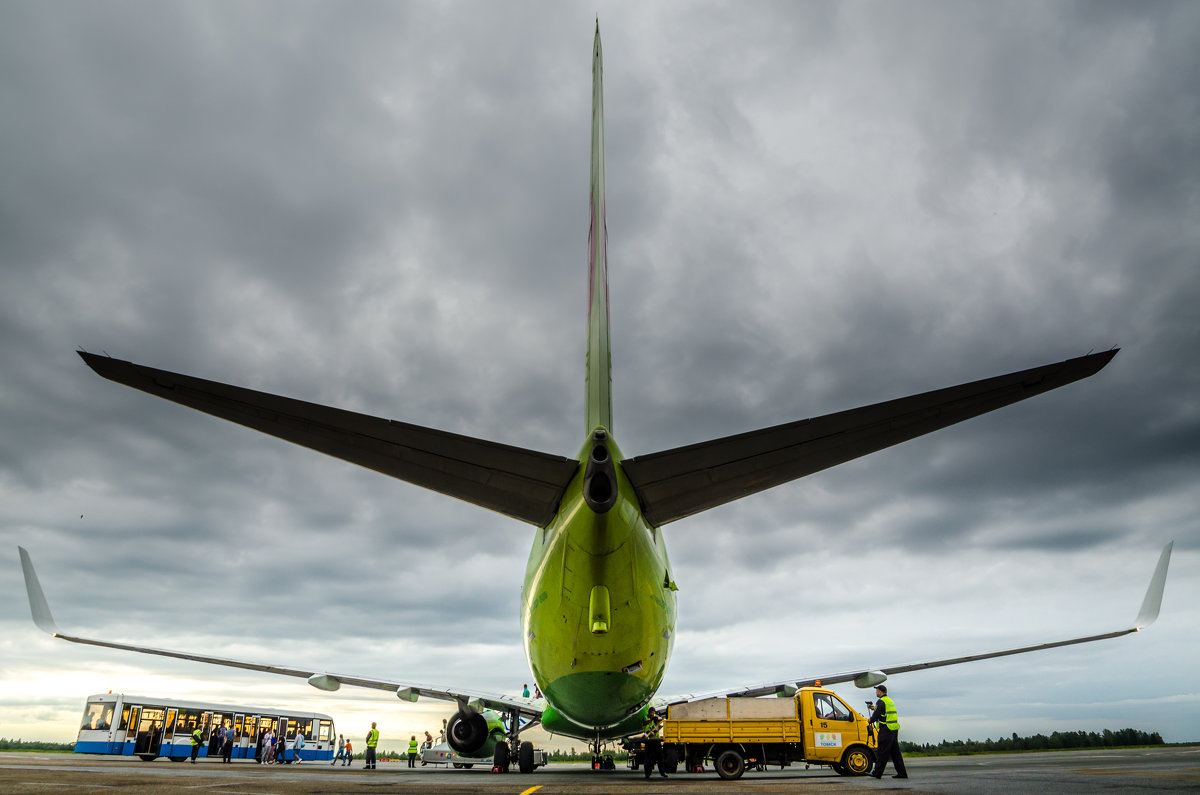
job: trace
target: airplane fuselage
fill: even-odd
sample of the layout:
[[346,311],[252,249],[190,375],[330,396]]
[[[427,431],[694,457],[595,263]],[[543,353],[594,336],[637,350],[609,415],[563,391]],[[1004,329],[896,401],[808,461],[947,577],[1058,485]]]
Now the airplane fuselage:
[[621,454],[611,439],[606,440],[616,474],[616,498],[610,509],[597,513],[584,496],[585,464],[594,444],[590,437],[580,454],[581,468],[564,495],[560,510],[550,525],[536,531],[527,567],[521,603],[521,622],[526,653],[533,675],[550,705],[541,722],[549,731],[575,736],[617,736],[630,733],[630,724],[640,720],[640,709],[651,699],[661,683],[673,645],[676,620],[675,588],[661,531],[648,525],[620,468]]

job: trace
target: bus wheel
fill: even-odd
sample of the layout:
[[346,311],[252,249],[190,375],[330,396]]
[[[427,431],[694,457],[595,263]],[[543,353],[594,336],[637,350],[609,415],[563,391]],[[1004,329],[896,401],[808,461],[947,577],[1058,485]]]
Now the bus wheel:
[[860,776],[868,773],[874,760],[873,755],[870,750],[862,746],[853,746],[846,751],[842,759],[841,765],[847,772],[842,775]]
[[[173,762],[182,762],[186,761],[189,757],[181,756],[172,756],[168,758]],[[147,761],[151,761],[144,756],[142,758]]]
[[157,756],[153,754],[138,754],[139,758],[143,761],[147,762],[151,762],[155,760]]
[[720,778],[727,780],[734,780],[739,778],[743,775],[745,767],[744,759],[739,751],[735,749],[727,749],[719,754],[714,761],[714,765]]
[[532,742],[527,741],[521,743],[518,750],[518,759],[519,769],[521,773],[526,774],[531,773],[535,769],[534,760],[534,751]]

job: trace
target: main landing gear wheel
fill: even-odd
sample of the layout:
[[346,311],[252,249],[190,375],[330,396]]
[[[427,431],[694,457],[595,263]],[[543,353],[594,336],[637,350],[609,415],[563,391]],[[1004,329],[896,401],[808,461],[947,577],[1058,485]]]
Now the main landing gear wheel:
[[840,766],[833,767],[840,775],[860,776],[868,773],[874,761],[874,754],[868,749],[861,746],[850,747],[844,754]]
[[505,742],[501,741],[496,744],[494,755],[494,768],[507,773],[509,769],[509,745]]
[[735,749],[727,749],[719,754],[714,761],[715,768],[720,778],[727,780],[736,780],[743,775],[745,768],[745,762],[740,752]]
[[531,742],[525,741],[520,744],[518,752],[518,763],[520,772],[524,774],[531,773],[535,769],[533,747]]

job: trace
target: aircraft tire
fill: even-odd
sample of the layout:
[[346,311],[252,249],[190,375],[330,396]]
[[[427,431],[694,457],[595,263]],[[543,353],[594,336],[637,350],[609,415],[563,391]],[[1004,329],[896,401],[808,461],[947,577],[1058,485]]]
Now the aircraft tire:
[[518,763],[520,772],[524,774],[532,773],[535,768],[534,759],[534,751],[532,742],[527,741],[521,743],[518,750]]
[[504,772],[508,772],[510,766],[509,755],[509,750],[507,742],[496,742],[494,757],[494,767]]

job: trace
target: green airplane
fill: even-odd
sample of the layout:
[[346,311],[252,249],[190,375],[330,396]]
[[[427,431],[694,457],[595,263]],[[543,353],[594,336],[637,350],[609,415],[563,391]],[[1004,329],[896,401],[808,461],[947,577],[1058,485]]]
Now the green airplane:
[[[594,41],[586,377],[586,438],[574,459],[515,447],[205,380],[80,351],[83,361],[105,378],[506,515],[535,527],[520,603],[521,630],[528,662],[543,699],[262,664],[71,636],[58,632],[26,550],[20,550],[34,620],[41,629],[65,640],[297,677],[324,691],[348,685],[393,691],[403,701],[424,697],[454,701],[458,708],[448,725],[448,742],[462,757],[493,757],[506,769],[511,759],[526,773],[534,767],[533,747],[519,733],[538,724],[551,732],[587,741],[598,755],[606,742],[640,732],[648,708],[689,698],[656,696],[671,655],[676,630],[676,592],[662,527],[677,520],[1091,376],[1115,357],[1115,350],[849,410],[656,453],[625,458],[613,436],[608,287],[601,43],[598,24]],[[1163,553],[1135,625],[1111,633],[970,656],[898,666],[870,667],[719,692],[728,696],[792,695],[801,686],[847,682],[870,688],[893,674],[1123,635],[1148,625],[1157,616],[1171,545]]]

